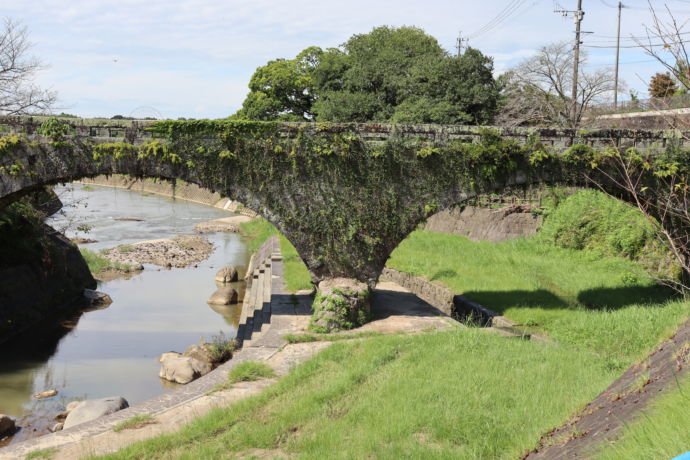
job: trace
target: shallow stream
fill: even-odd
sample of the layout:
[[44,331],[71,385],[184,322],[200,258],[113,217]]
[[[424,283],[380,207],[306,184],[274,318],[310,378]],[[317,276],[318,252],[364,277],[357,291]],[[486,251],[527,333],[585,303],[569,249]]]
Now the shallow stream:
[[[214,277],[216,271],[226,265],[246,267],[249,255],[241,236],[228,233],[205,234],[215,247],[214,253],[197,267],[165,269],[147,264],[143,272],[130,278],[99,282],[98,290],[110,295],[114,302],[106,308],[73,315],[56,324],[41,325],[11,344],[5,344],[0,359],[0,412],[19,418],[19,424],[24,427],[10,442],[16,442],[46,431],[56,423],[52,417],[69,402],[76,399],[122,396],[132,405],[175,387],[159,378],[157,356],[166,351],[182,351],[189,345],[222,332],[229,337],[235,336],[240,306],[212,307],[205,302],[216,288]],[[67,225],[66,235],[85,237],[98,241],[81,246],[94,251],[143,240],[167,238],[180,234],[191,234],[196,223],[233,215],[225,211],[198,204],[118,189],[94,186],[70,185],[55,189],[66,206],[64,216],[56,215],[47,222],[58,229]],[[37,401],[31,395],[49,389],[59,390],[58,396]],[[82,223],[93,227],[87,234],[75,231]],[[115,220],[119,218],[134,218],[142,221]]]

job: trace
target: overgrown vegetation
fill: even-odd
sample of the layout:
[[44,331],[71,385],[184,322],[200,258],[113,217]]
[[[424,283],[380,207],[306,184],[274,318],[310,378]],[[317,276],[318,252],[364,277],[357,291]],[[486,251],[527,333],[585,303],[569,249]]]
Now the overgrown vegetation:
[[211,336],[210,342],[202,338],[201,343],[208,353],[212,363],[221,363],[230,359],[233,353],[237,348],[237,341],[233,338],[228,338],[221,330],[219,334]]
[[539,232],[539,237],[563,248],[594,251],[604,256],[620,256],[639,262],[641,266],[654,275],[679,278],[681,267],[674,260],[668,248],[661,243],[657,234],[658,230],[635,208],[595,190],[582,190],[572,195],[557,206],[549,215]]
[[566,347],[546,346],[526,341],[512,341],[473,329],[408,336],[386,336],[357,341],[344,341],[333,345],[258,395],[200,418],[178,433],[146,441],[105,457],[109,459],[220,458],[245,455],[255,449],[302,458],[440,458],[514,459],[535,445],[542,433],[555,426],[603,389],[613,376],[602,358],[579,353]]
[[621,460],[634,458],[641,460],[654,460],[662,458],[673,458],[689,450],[687,429],[688,411],[690,404],[690,380],[686,374],[669,393],[656,398],[649,407],[641,410],[634,421],[624,427],[622,435],[616,442],[602,446],[599,452],[594,456],[601,460]]

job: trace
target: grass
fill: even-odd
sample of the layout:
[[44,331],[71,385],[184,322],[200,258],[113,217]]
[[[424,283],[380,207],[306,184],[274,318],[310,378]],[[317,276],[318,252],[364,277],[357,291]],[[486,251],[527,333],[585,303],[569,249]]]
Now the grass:
[[325,334],[313,333],[291,334],[287,334],[283,336],[283,339],[292,344],[297,343],[302,343],[322,341],[336,341],[374,337],[382,335],[379,331],[364,331],[362,332],[352,333],[348,334],[344,333]]
[[113,432],[119,432],[123,430],[130,429],[138,429],[148,425],[157,423],[154,417],[148,414],[142,414],[134,416],[129,419],[119,423],[113,427]]
[[265,363],[252,361],[244,361],[230,370],[228,374],[228,382],[232,384],[233,383],[258,380],[262,378],[270,378],[275,376],[275,374],[271,368],[267,365]]
[[449,235],[419,230],[412,233],[393,253],[388,263],[390,267],[440,282],[535,332],[544,334],[561,343],[582,351],[605,356],[613,368],[622,369],[640,357],[678,326],[690,311],[690,303],[677,298],[668,290],[653,283],[634,262],[620,258],[604,258],[598,253],[560,248],[537,239],[507,241],[499,243],[473,242],[459,235]]
[[25,457],[26,460],[35,459],[51,459],[54,455],[58,453],[59,449],[57,448],[49,448],[45,449],[33,451],[27,454]]
[[211,340],[207,342],[203,337],[201,340],[202,345],[208,353],[213,363],[221,363],[227,361],[232,357],[232,353],[237,349],[237,341],[233,338],[227,338],[221,330],[219,334],[211,336]]
[[136,444],[103,458],[115,459],[226,458],[260,449],[286,453],[297,458],[434,458],[513,459],[534,446],[542,433],[557,425],[601,391],[614,376],[602,358],[583,355],[564,347],[545,346],[527,341],[511,341],[473,328],[438,333],[384,336],[355,341],[342,341],[331,346],[258,395],[200,418],[179,432]]
[[134,270],[131,265],[117,262],[113,262],[99,254],[84,248],[80,248],[81,255],[85,260],[91,272],[95,274],[109,270],[113,270],[122,271],[128,273]]
[[[284,272],[283,277],[285,281],[287,290],[291,292],[295,292],[299,290],[312,289],[311,277],[307,269],[293,245],[283,236],[279,234],[284,267]],[[277,229],[269,222],[262,218],[256,218],[251,221],[241,224],[241,232],[248,240],[247,245],[248,251],[255,251],[271,236],[279,233]]]
[[608,444],[602,447],[595,457],[601,460],[614,460],[633,459],[644,460],[669,459],[690,450],[690,441],[688,437],[688,407],[690,407],[690,377],[686,373],[683,378],[672,391],[656,398],[633,422],[626,425],[620,438],[614,443]]
[[218,384],[212,391],[218,391],[230,389],[234,383],[243,382],[254,381],[265,378],[271,378],[276,376],[272,368],[262,362],[250,361],[244,361],[231,369],[228,373],[228,378],[226,382]]

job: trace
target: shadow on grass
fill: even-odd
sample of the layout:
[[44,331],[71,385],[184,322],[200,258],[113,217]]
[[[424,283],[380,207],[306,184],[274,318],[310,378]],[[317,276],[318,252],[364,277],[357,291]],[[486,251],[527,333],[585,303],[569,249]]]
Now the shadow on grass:
[[502,291],[468,291],[463,294],[468,298],[500,314],[504,313],[507,309],[517,307],[526,308],[561,309],[568,309],[581,308],[591,310],[614,310],[637,304],[647,304],[651,306],[661,306],[671,299],[677,296],[672,290],[662,286],[633,286],[629,287],[605,288],[588,289],[571,296],[567,295],[557,295],[550,291],[543,289],[531,291],[522,290]]

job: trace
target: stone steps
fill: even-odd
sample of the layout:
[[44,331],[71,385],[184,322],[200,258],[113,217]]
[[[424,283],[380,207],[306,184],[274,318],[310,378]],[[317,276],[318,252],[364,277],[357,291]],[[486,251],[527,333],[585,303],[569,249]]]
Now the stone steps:
[[250,266],[251,271],[246,278],[250,285],[243,304],[237,334],[238,347],[246,348],[250,347],[262,336],[266,326],[270,324],[272,311],[271,304],[273,269],[272,271],[272,260],[281,260],[279,242],[277,237],[272,237],[251,257]]

